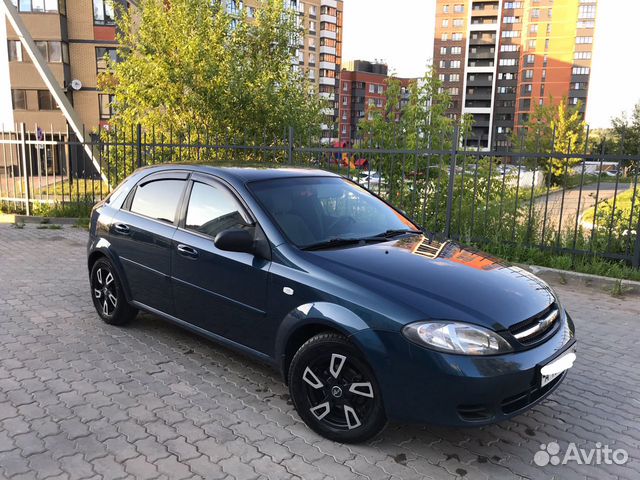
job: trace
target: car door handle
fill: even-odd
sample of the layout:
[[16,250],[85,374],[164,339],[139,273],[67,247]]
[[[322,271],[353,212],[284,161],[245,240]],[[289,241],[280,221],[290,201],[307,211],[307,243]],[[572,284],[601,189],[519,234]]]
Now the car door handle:
[[180,255],[191,258],[197,258],[199,254],[198,255],[198,251],[191,247],[181,244],[177,246],[177,249]]
[[119,223],[114,225],[114,228],[117,233],[124,235],[129,235],[130,231],[130,229],[128,225]]

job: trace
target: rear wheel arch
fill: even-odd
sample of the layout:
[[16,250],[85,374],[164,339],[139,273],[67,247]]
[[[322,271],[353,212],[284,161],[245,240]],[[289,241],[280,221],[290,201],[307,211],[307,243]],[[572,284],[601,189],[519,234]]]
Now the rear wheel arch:
[[88,257],[87,263],[89,272],[90,274],[96,262],[101,259],[106,259],[111,264],[118,274],[125,297],[130,302],[132,298],[128,282],[121,264],[116,260],[106,251],[97,249],[91,252]]

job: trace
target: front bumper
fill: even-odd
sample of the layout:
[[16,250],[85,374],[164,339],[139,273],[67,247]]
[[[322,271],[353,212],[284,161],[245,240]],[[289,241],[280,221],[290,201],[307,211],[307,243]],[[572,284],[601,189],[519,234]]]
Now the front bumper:
[[544,399],[557,388],[566,375],[566,371],[543,387],[540,387],[540,368],[569,350],[575,348],[574,328],[570,317],[565,313],[558,331],[544,343],[533,348],[502,355],[490,356],[469,356],[440,353],[411,343],[399,333],[368,330],[356,333],[352,338],[361,347],[376,373],[382,392],[387,416],[396,421],[454,426],[478,426],[498,422],[522,413]]

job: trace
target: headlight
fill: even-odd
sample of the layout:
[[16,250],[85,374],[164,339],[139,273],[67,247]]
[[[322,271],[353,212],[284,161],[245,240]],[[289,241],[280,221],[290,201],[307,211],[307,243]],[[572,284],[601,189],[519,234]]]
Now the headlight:
[[402,333],[410,340],[419,345],[443,352],[468,355],[491,355],[504,353],[512,351],[512,347],[500,335],[485,328],[465,323],[446,321],[425,321],[411,324],[404,327]]

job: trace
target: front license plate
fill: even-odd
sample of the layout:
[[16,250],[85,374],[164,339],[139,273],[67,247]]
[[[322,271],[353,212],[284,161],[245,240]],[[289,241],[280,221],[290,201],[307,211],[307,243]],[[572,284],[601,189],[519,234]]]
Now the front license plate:
[[564,372],[573,366],[576,358],[576,354],[574,349],[572,349],[551,362],[543,366],[540,371],[541,375],[541,380],[540,387],[543,387],[552,381]]

